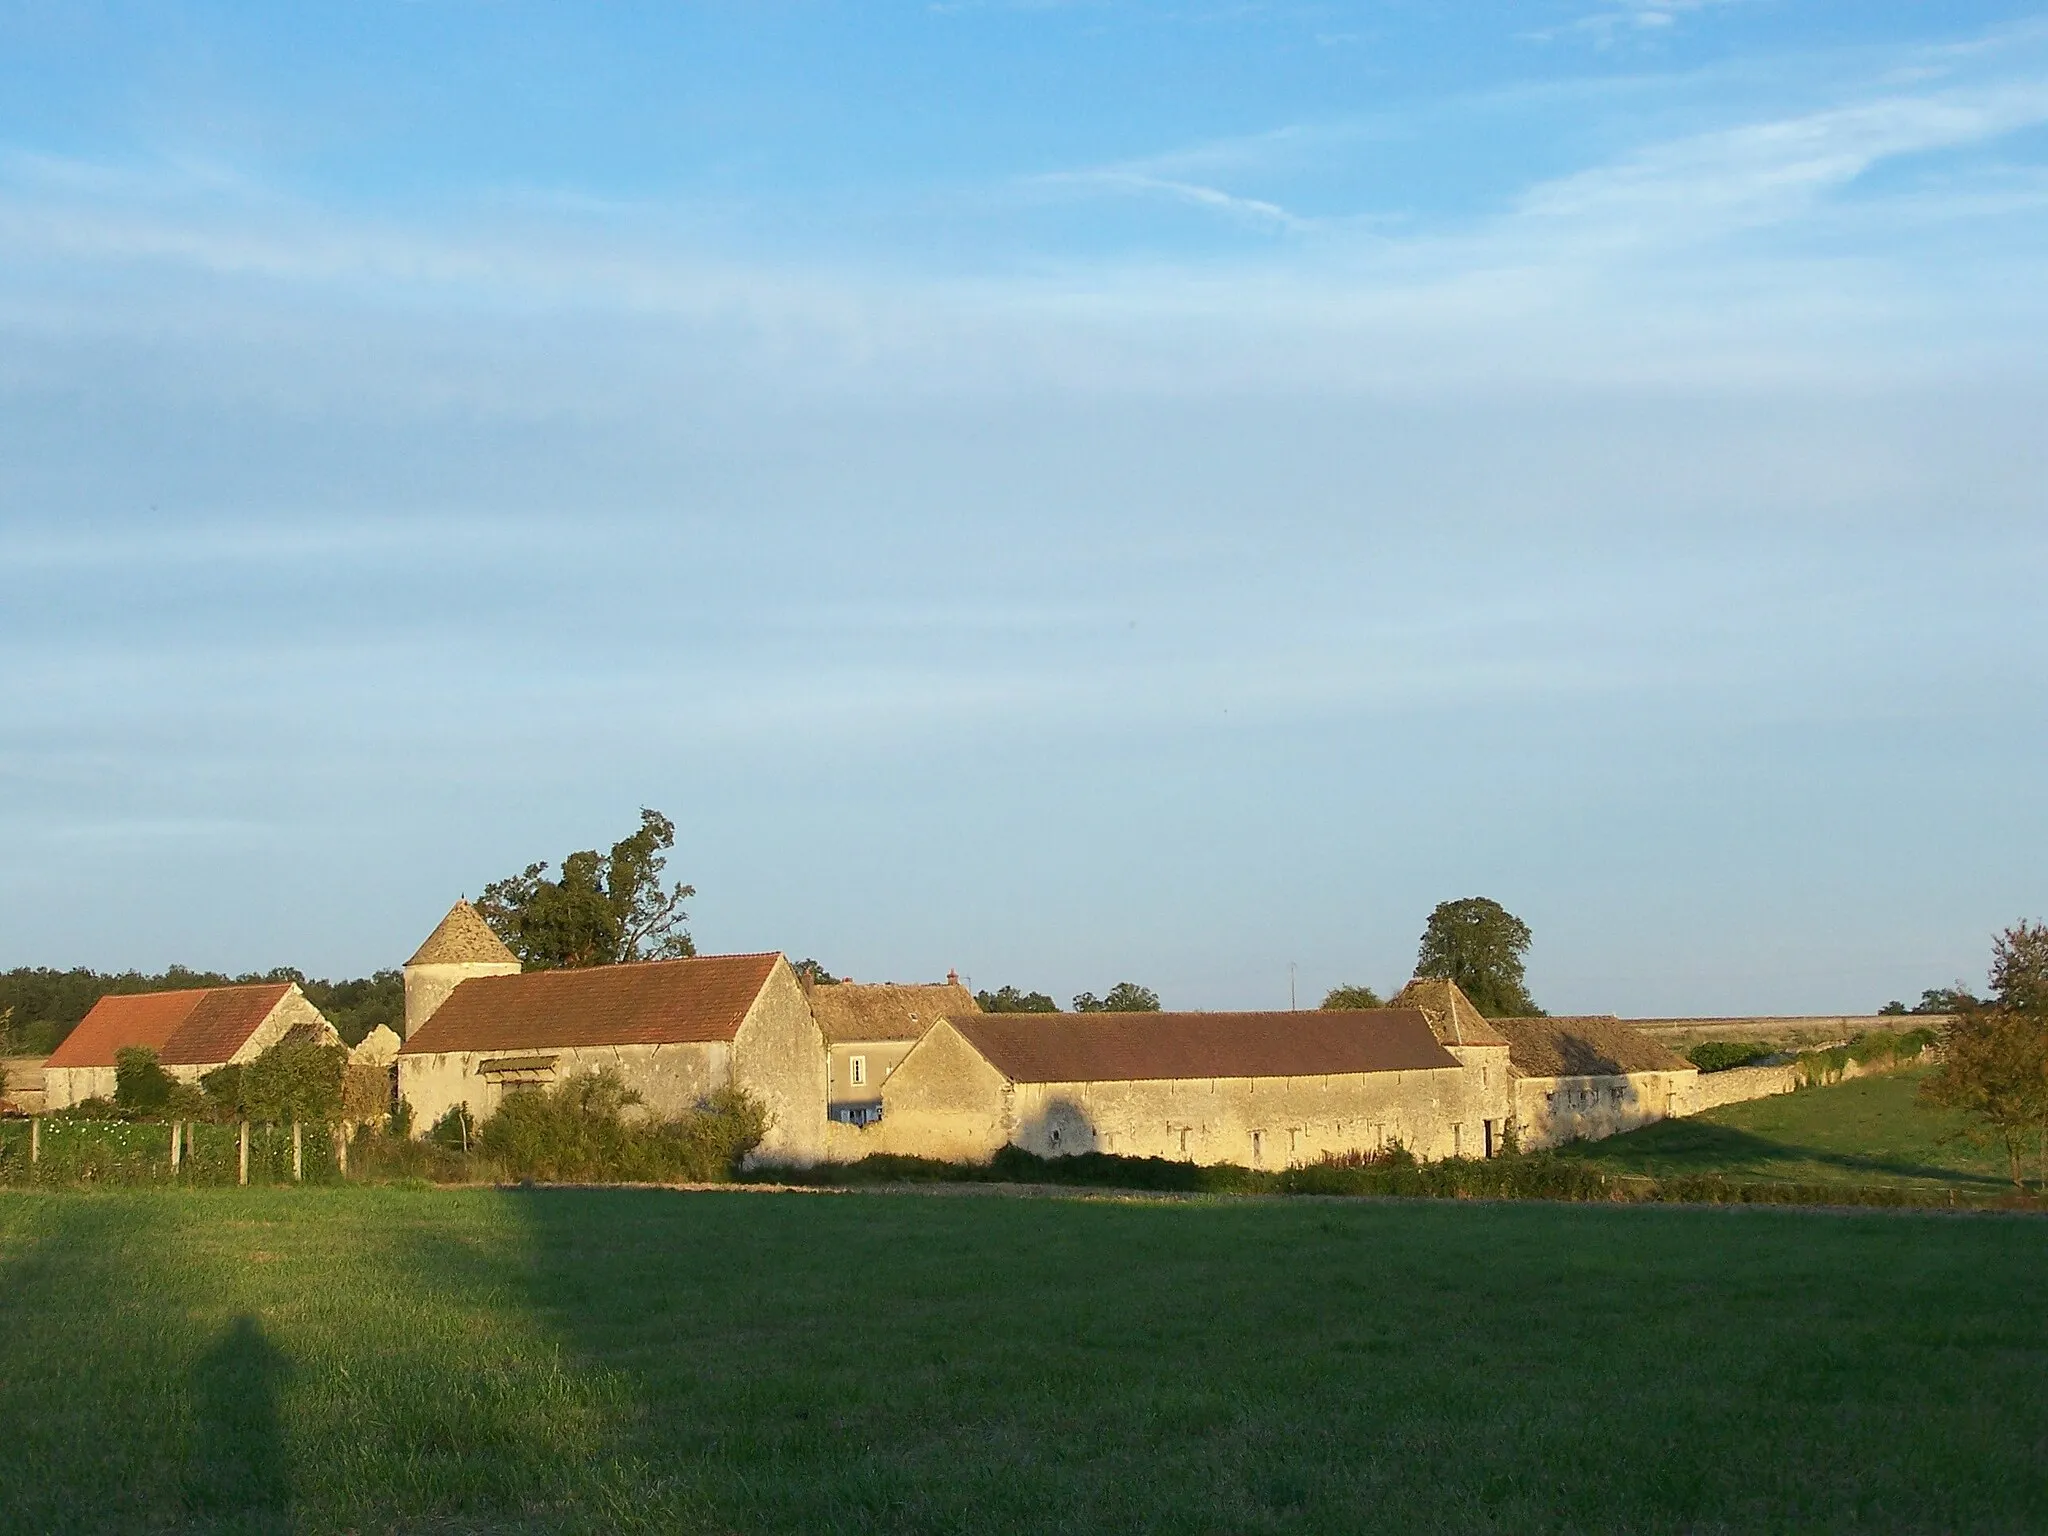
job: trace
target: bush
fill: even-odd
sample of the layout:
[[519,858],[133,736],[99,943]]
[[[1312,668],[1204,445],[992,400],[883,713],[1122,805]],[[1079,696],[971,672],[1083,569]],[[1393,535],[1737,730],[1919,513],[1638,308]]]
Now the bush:
[[122,1120],[129,1118],[128,1113],[113,1101],[100,1096],[93,1096],[79,1101],[68,1107],[50,1112],[47,1118],[59,1119],[99,1121]]
[[449,1150],[467,1152],[477,1133],[477,1124],[465,1105],[457,1104],[446,1111],[427,1132],[426,1141]]
[[1693,1046],[1686,1053],[1687,1059],[1703,1074],[1747,1066],[1775,1054],[1773,1048],[1760,1042],[1707,1041]]
[[160,1065],[156,1051],[147,1046],[130,1046],[117,1050],[115,1071],[116,1083],[115,1103],[130,1114],[152,1114],[162,1110],[169,1100],[173,1081]]
[[737,1089],[723,1089],[676,1119],[628,1118],[626,1112],[642,1102],[613,1069],[575,1076],[550,1088],[509,1096],[476,1136],[477,1149],[515,1178],[545,1180],[720,1181],[731,1178],[768,1129],[768,1116],[758,1101]]

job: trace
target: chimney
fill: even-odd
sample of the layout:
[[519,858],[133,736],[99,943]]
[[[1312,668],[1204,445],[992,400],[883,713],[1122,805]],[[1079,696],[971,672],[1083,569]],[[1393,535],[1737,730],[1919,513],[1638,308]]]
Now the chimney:
[[949,968],[946,979],[949,985],[958,986],[960,979],[956,969]]

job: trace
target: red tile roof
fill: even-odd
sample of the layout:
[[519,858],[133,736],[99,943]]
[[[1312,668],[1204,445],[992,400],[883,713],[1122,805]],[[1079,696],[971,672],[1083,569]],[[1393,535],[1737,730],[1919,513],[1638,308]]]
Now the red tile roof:
[[1258,1013],[1165,1013],[953,1016],[948,1022],[1012,1082],[1074,1082],[1312,1076],[1452,1068],[1459,1064],[1435,1039],[1425,1016],[1412,1008],[1366,1011],[1301,1011]]
[[158,1053],[165,1064],[211,1065],[228,1062],[290,991],[290,983],[210,989]]
[[47,1067],[112,1067],[118,1050],[132,1046],[149,1046],[168,1064],[213,1065],[227,1061],[290,989],[285,983],[102,997],[50,1056]]
[[780,957],[770,953],[653,962],[475,978],[461,983],[435,1013],[400,1047],[404,1056],[461,1051],[524,1051],[581,1046],[731,1041]]

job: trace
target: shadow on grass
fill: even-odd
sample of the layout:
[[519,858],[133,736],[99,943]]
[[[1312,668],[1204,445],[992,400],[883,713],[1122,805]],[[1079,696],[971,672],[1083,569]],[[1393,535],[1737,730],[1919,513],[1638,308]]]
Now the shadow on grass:
[[246,1314],[235,1319],[190,1372],[194,1423],[185,1493],[187,1508],[206,1514],[280,1512],[290,1501],[290,1470],[280,1414],[280,1388],[291,1372],[290,1362],[270,1340],[255,1317]]
[[0,1529],[43,1532],[124,1529],[157,1523],[180,1510],[185,1456],[179,1384],[187,1362],[178,1349],[186,1324],[175,1292],[164,1276],[163,1256],[174,1249],[174,1224],[160,1206],[117,1198],[14,1195],[0,1216],[0,1336],[8,1353],[0,1377],[0,1443],[10,1470],[0,1476]]
[[1798,1167],[1818,1165],[1857,1175],[1922,1180],[1989,1193],[2011,1187],[2008,1178],[1915,1160],[1908,1156],[1843,1152],[1779,1141],[1750,1131],[1688,1119],[1666,1121],[1599,1142],[1571,1144],[1557,1154],[1617,1172],[1659,1175],[1705,1173],[1743,1174],[1753,1170],[1768,1178],[1778,1168],[1789,1178]]

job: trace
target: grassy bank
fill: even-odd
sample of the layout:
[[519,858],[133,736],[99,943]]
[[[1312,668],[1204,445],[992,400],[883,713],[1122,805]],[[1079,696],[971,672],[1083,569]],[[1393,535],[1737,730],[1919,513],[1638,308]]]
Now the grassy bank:
[[2011,1188],[2002,1149],[1953,1139],[1965,1122],[1961,1115],[1920,1105],[1917,1095],[1925,1070],[1904,1071],[1728,1106],[1693,1118],[1663,1122],[1623,1136],[1562,1148],[1557,1155],[1600,1171],[1670,1180],[1706,1175],[1753,1183],[1891,1188],[1977,1199],[2002,1195]]
[[321,1189],[0,1195],[0,1445],[23,1475],[0,1479],[0,1529],[665,1529],[731,1531],[2023,1529],[2048,1526],[2047,1406],[2036,1387],[2048,1357],[2048,1325],[2026,1301],[2048,1255],[2048,1225],[2032,1220],[1541,1205],[1076,1202],[870,1196]]

